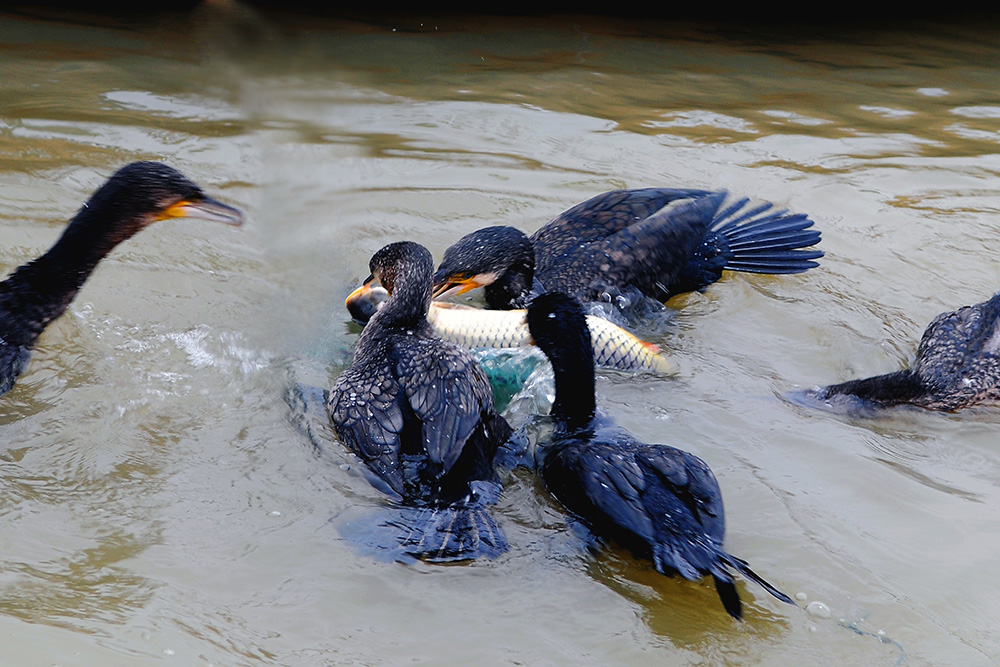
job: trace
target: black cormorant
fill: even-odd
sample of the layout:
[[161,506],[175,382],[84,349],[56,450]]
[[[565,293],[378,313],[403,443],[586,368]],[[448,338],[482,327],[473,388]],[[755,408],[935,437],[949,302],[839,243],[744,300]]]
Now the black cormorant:
[[435,335],[426,319],[431,296],[432,257],[427,249],[413,242],[398,242],[382,248],[370,259],[371,276],[359,290],[366,290],[376,279],[391,295],[360,334],[352,364],[338,377],[330,393],[328,407],[338,436],[406,506],[428,510],[402,526],[401,544],[407,554],[435,562],[496,555],[506,549],[506,537],[483,505],[496,499],[500,486],[493,462],[498,447],[510,437],[510,427],[495,410],[488,378],[468,351]]
[[555,399],[552,409],[556,427],[553,443],[539,447],[541,473],[546,486],[565,507],[580,518],[597,534],[630,548],[637,556],[650,557],[659,573],[679,573],[688,580],[697,580],[710,573],[725,609],[738,620],[743,609],[733,579],[732,569],[755,581],[782,602],[795,603],[752,571],[746,562],[723,551],[725,523],[721,493],[713,473],[700,458],[670,446],[642,443],[613,421],[596,413],[592,351],[582,306],[573,298],[557,292],[537,296],[528,308],[527,321],[533,340],[551,361],[555,376]]
[[631,287],[662,303],[676,294],[700,289],[719,279],[723,270],[778,274],[802,272],[816,266],[822,251],[801,249],[819,243],[820,235],[806,215],[772,211],[769,203],[745,210],[746,198],[720,209],[726,194],[699,190],[652,188],[606,192],[569,209],[538,230],[530,239],[517,229],[505,226],[489,227],[468,234],[446,250],[434,279],[436,299],[482,286],[490,309],[524,308],[533,295],[549,291],[565,292],[587,302],[614,299]]
[[980,402],[1000,400],[1000,292],[987,301],[938,315],[923,333],[912,368],[863,379],[854,380],[792,395],[797,398],[826,401],[835,409],[843,403],[848,412],[856,408],[879,408],[910,404],[933,410],[952,411]]
[[239,225],[242,221],[240,212],[207,196],[198,186],[176,170],[163,164],[151,162],[136,162],[123,167],[96,191],[73,218],[55,245],[40,257],[20,267],[0,285],[0,395],[10,390],[19,374],[25,369],[33,346],[45,327],[64,312],[95,267],[115,246],[158,220],[179,217],[199,218]]

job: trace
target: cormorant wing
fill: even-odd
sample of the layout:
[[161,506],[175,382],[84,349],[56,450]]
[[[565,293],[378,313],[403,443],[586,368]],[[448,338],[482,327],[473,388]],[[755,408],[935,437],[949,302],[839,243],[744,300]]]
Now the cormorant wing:
[[[579,245],[567,251],[559,261],[559,271],[540,277],[547,289],[575,293],[581,290],[593,295],[631,285],[650,293],[659,284],[666,295],[668,285],[686,266],[689,259],[706,235],[725,197],[725,193],[715,193],[693,199],[688,199],[660,209],[648,217],[609,236],[586,245]],[[581,277],[586,281],[580,286]]]
[[635,457],[638,464],[650,476],[655,475],[656,485],[661,485],[672,495],[679,499],[703,532],[721,546],[724,537],[725,523],[721,492],[716,478],[704,461],[694,455],[666,445],[643,445],[636,453]]
[[619,527],[630,531],[651,544],[655,538],[653,522],[641,496],[646,488],[646,475],[637,465],[632,450],[618,442],[612,444],[580,439],[569,439],[558,442],[558,451],[554,452],[546,462],[546,468],[553,464],[551,473],[545,475],[547,485],[569,508],[583,515],[589,513],[582,507],[575,507],[579,501],[574,502],[572,498],[582,498]]
[[721,496],[717,482],[705,463],[696,457],[669,446],[636,442],[623,428],[601,428],[593,440],[572,439],[561,441],[550,462],[562,469],[546,474],[546,482],[557,496],[586,518],[588,504],[606,518],[589,517],[599,523],[595,527],[600,534],[600,523],[610,520],[616,530],[626,529],[649,545],[659,569],[673,568],[689,579],[700,578],[699,571],[712,571],[723,540],[725,527]]
[[350,367],[339,376],[330,393],[328,406],[338,437],[353,452],[359,456],[397,493],[404,495],[404,483],[400,460],[401,434],[407,421],[405,413],[409,411],[399,385],[387,367],[373,373],[371,367]]
[[466,350],[437,338],[415,338],[406,355],[397,355],[395,370],[412,411],[421,422],[424,447],[431,461],[442,466],[442,472],[447,473],[459,457],[466,442],[481,420],[484,408],[492,405],[492,393],[484,372]]
[[673,201],[703,196],[711,193],[702,190],[684,189],[647,188],[634,190],[617,190],[598,195],[567,210],[539,229],[531,238],[535,253],[535,274],[544,274],[552,270],[558,271],[559,259],[574,247],[611,236],[630,226],[641,222]]
[[986,302],[961,308],[953,312],[944,313],[936,317],[926,329],[917,350],[917,358],[914,368],[922,384],[935,392],[948,387],[966,386],[973,390],[972,384],[982,379],[982,372],[974,368],[985,357],[997,358],[1000,354],[1000,292]]

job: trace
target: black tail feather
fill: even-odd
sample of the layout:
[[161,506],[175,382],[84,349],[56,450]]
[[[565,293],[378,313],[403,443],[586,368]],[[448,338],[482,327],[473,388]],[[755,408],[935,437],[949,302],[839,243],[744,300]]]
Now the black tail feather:
[[780,233],[769,236],[764,236],[735,242],[730,239],[729,246],[734,252],[745,249],[765,250],[782,249],[796,249],[815,244],[819,241],[819,232],[812,230],[805,230],[797,232]]
[[727,580],[713,575],[716,590],[725,609],[734,619],[741,620],[742,616],[742,604],[735,585],[732,580]]
[[442,507],[422,507],[395,506],[369,513],[338,528],[342,535],[379,560],[393,560],[404,562],[419,560],[436,563],[457,562],[482,558],[493,559],[507,551],[509,547],[505,533],[486,506],[478,502],[454,504]]
[[798,231],[810,228],[814,223],[804,213],[778,216],[771,215],[736,226],[729,224],[713,227],[714,232],[734,241],[752,237]]
[[394,524],[399,530],[399,544],[406,553],[429,562],[450,562],[480,558],[494,558],[509,549],[505,533],[485,507],[452,505],[440,508],[424,508],[408,513]]
[[[716,225],[715,230],[720,233],[725,233],[725,230],[740,226],[745,221],[752,219],[773,208],[773,203],[765,202],[756,207],[745,210],[741,215],[734,217],[730,217],[742,209],[749,202],[749,198],[745,197],[735,201],[731,204],[718,212],[715,218],[716,223],[722,222]],[[771,219],[784,215],[787,211],[783,210],[771,214],[766,218]]]
[[712,227],[682,270],[665,285],[664,292],[670,295],[702,289],[720,278],[724,270],[769,274],[788,274],[801,273],[817,266],[816,260],[823,256],[823,251],[808,248],[820,242],[822,233],[811,228],[815,223],[804,214],[789,214],[787,210],[774,208],[772,204],[766,203],[744,209],[750,200],[742,198],[718,210],[713,218]]
[[736,619],[740,619],[742,614],[742,605],[733,578],[732,570],[755,582],[776,598],[788,604],[795,604],[792,599],[755,573],[745,561],[727,553],[718,546],[703,540],[668,539],[650,545],[655,568],[660,572],[666,574],[676,573],[691,581],[699,581],[705,574],[713,576],[716,589],[726,611]]
[[803,259],[802,261],[775,263],[777,264],[767,264],[744,262],[735,263],[733,266],[728,265],[724,268],[731,270],[754,273],[779,274],[792,274],[801,273],[807,270],[818,266],[817,262]]
[[771,211],[772,205],[764,204],[739,212],[748,200],[744,198],[729,206],[715,217],[717,222],[709,239],[714,235],[719,255],[725,259],[724,269],[748,272],[785,274],[802,272],[818,265],[814,260],[823,256],[823,252],[818,250],[803,250],[820,242],[821,232],[810,228],[815,224],[805,214],[788,214],[786,210]]
[[720,551],[720,560],[746,578],[755,582],[777,599],[788,604],[795,605],[795,602],[787,595],[776,588],[753,571],[744,560]]

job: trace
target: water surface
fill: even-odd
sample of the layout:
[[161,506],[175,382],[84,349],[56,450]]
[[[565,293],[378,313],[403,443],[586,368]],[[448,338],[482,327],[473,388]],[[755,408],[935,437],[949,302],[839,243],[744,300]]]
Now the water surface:
[[[185,220],[160,223],[120,247],[100,266],[67,313],[44,333],[28,371],[0,406],[0,662],[15,664],[536,664],[988,665],[1000,654],[1000,595],[991,575],[1000,564],[1000,416],[985,407],[950,416],[903,409],[872,420],[852,420],[801,408],[780,398],[787,390],[899,369],[911,360],[923,327],[939,312],[986,299],[1000,286],[996,216],[1000,207],[997,25],[987,21],[830,29],[564,17],[528,19],[438,16],[347,20],[202,8],[191,13],[125,19],[81,14],[0,13],[0,267],[5,273],[45,250],[88,195],[119,166],[134,159],[164,159],[249,216],[242,230]],[[599,377],[600,404],[643,439],[674,444],[705,458],[719,478],[728,510],[727,548],[803,605],[783,606],[754,585],[741,585],[746,621],[736,624],[724,613],[711,585],[666,579],[620,550],[588,551],[531,473],[514,471],[497,511],[513,547],[498,561],[450,567],[381,563],[355,551],[334,526],[383,503],[332,437],[320,452],[292,417],[283,394],[296,381],[328,386],[347,363],[359,330],[348,322],[341,300],[367,273],[368,256],[387,242],[410,237],[440,255],[461,233],[502,222],[532,231],[563,209],[607,189],[660,186],[728,189],[810,214],[824,234],[822,267],[798,277],[729,276],[704,292],[673,299],[674,316],[641,332],[670,350],[682,369],[676,378]],[[828,607],[830,617],[805,611],[810,602]]]

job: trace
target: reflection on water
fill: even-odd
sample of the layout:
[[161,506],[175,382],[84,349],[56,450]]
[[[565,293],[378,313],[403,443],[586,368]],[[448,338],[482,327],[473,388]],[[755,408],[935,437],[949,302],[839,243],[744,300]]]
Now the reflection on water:
[[[989,21],[827,29],[583,17],[536,18],[454,17],[340,19],[203,6],[190,12],[128,17],[8,13],[0,21],[0,267],[4,273],[45,251],[92,190],[125,161],[162,158],[249,215],[240,231],[178,220],[159,224],[121,246],[100,266],[65,316],[46,331],[23,381],[0,403],[0,622],[6,636],[3,657],[15,664],[147,664],[171,657],[184,664],[395,664],[416,659],[437,664],[817,664],[990,664],[1000,649],[997,594],[987,576],[997,565],[997,419],[987,407],[952,416],[903,410],[858,421],[802,408],[779,398],[790,390],[896,370],[910,362],[922,325],[944,310],[984,300],[1000,286],[997,233],[1000,109],[995,100],[998,26]],[[728,508],[727,548],[803,604],[794,610],[743,584],[747,621],[736,625],[724,614],[710,585],[665,578],[621,550],[588,547],[530,471],[512,470],[497,510],[513,549],[499,560],[453,567],[402,566],[365,559],[332,528],[336,521],[385,503],[330,435],[318,450],[284,398],[296,382],[327,388],[349,359],[357,334],[342,304],[379,246],[404,238],[420,240],[437,256],[461,234],[502,221],[530,232],[567,207],[611,188],[646,186],[721,188],[810,214],[823,234],[821,267],[800,276],[729,276],[704,292],[674,298],[670,314],[640,332],[668,349],[682,369],[677,379],[600,375],[600,403],[640,439],[677,445],[706,459],[718,476]],[[540,394],[517,396],[507,412],[524,421],[547,390],[539,377]],[[829,619],[805,610],[810,601],[829,607]]]

